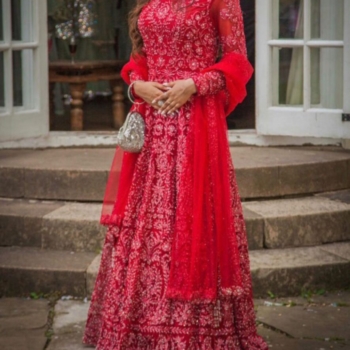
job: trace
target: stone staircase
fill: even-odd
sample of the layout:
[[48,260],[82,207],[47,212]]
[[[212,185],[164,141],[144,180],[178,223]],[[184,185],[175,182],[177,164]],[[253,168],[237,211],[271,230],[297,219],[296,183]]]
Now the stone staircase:
[[[231,151],[236,171],[240,194],[242,199],[248,234],[251,267],[255,297],[266,296],[268,291],[280,296],[298,295],[303,290],[347,288],[350,284],[350,152],[337,148],[295,147],[273,148],[244,147],[232,147]],[[10,296],[23,296],[32,292],[41,293],[56,292],[78,296],[90,296],[100,261],[100,251],[106,229],[98,223],[105,184],[114,152],[113,148],[85,148],[81,149],[0,150],[0,294]]]

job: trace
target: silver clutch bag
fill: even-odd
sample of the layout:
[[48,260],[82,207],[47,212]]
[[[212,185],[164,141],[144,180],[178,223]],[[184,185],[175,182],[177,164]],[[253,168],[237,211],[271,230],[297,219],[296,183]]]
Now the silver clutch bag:
[[124,151],[129,152],[135,153],[140,152],[142,148],[144,143],[145,129],[145,124],[144,120],[142,116],[139,112],[135,111],[128,112],[128,114],[124,123],[120,129],[117,135],[117,143]]

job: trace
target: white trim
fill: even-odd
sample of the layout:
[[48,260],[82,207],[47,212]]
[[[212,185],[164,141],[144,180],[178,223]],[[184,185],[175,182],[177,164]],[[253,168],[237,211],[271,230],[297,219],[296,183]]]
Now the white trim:
[[[279,22],[276,13],[278,13],[278,0],[256,0],[256,90],[256,108],[257,118],[256,126],[258,135],[273,135],[285,137],[307,137],[327,139],[332,138],[336,140],[350,138],[350,123],[341,121],[343,111],[350,114],[350,1],[344,1],[344,40],[324,40],[311,38],[311,0],[304,0],[304,31],[302,39],[276,39],[276,27]],[[310,49],[325,48],[344,48],[344,98],[343,109],[327,109],[311,105],[311,68]],[[275,101],[278,97],[279,71],[277,65],[276,56],[280,48],[303,48],[304,79],[303,106],[295,106],[279,105]],[[325,77],[326,72],[322,75]]]
[[311,48],[322,48],[327,47],[332,48],[343,48],[344,46],[344,41],[338,40],[331,41],[327,40],[308,40],[310,41],[306,41],[306,45]]
[[[48,75],[47,23],[47,6],[46,1],[36,0],[21,0],[22,7],[22,30],[26,32],[21,34],[23,41],[17,41],[11,42],[11,21],[10,0],[3,0],[4,8],[4,41],[0,45],[0,50],[4,52],[5,74],[5,108],[1,108],[0,121],[0,139],[6,142],[6,140],[19,140],[27,137],[29,138],[48,135],[49,131],[49,108]],[[21,52],[22,58],[23,106],[17,107],[13,107],[13,78],[12,59],[13,51],[17,51]]]
[[[311,58],[311,54],[309,46],[304,45],[303,56],[303,71],[304,69],[303,76],[303,106],[304,110],[308,110],[311,106],[311,61],[310,63]],[[303,5],[304,3],[304,16],[303,18],[304,22],[303,26],[304,32],[303,38],[304,42],[309,41],[311,38],[311,0],[304,0]]]
[[5,94],[5,111],[7,111],[7,113],[11,114],[13,110],[13,73],[12,69],[8,69],[8,67],[12,67],[12,50],[8,50],[4,52],[4,82],[5,90],[4,88]]
[[7,43],[0,42],[0,52],[3,52],[9,49],[11,46]]
[[310,40],[296,39],[274,39],[272,40],[268,40],[268,44],[269,46],[286,48],[303,47],[305,45],[311,47],[341,47],[341,49],[344,45],[344,41],[340,40],[328,40],[314,39]]
[[269,46],[278,47],[288,48],[299,47],[303,47],[304,45],[304,40],[296,39],[275,39],[271,40],[267,40],[269,41],[267,42]]
[[[67,132],[50,132],[47,136],[43,136],[34,138],[24,138],[19,140],[0,142],[0,149],[10,149],[31,148],[29,149],[44,148],[75,147],[116,147],[116,132],[98,132],[94,131],[88,132],[75,132],[69,131]],[[237,145],[268,146],[287,146],[294,145],[298,146],[309,145],[325,145],[341,146],[342,139],[328,138],[300,137],[272,136],[266,136],[258,135],[255,130],[228,130],[228,138],[230,146]]]
[[272,100],[272,91],[270,83],[272,79],[271,58],[272,60],[272,48],[267,47],[268,40],[272,37],[273,25],[266,25],[266,23],[273,23],[273,9],[271,1],[261,0],[256,0],[256,65],[255,69],[256,81],[256,129],[259,135],[261,134],[262,124],[267,116],[269,106],[273,105]]
[[[37,41],[33,42],[28,42],[14,41],[8,46],[15,50],[32,49],[38,47],[39,45],[39,43]],[[2,46],[3,45],[0,45],[0,49]]]
[[[350,113],[350,18],[349,20],[350,14],[350,1],[345,1],[344,6],[345,6],[344,11],[345,15],[344,20],[345,20],[344,27],[344,101],[344,113]],[[350,133],[346,137],[350,139]]]
[[311,145],[318,146],[340,146],[342,141],[341,139],[329,138],[302,137],[282,136],[270,136],[258,135],[255,130],[247,130],[243,131],[237,130],[229,130],[228,133],[229,144],[232,146],[237,145],[268,146],[307,146]]

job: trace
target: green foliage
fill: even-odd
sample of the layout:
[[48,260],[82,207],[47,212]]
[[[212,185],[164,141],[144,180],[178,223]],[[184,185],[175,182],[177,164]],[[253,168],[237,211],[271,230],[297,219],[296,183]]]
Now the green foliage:
[[301,292],[301,296],[309,302],[311,302],[313,296],[316,295],[320,296],[325,295],[327,291],[324,289],[320,289],[318,290],[313,290],[315,291],[309,290],[302,290]]
[[267,293],[271,299],[276,299],[276,295],[271,291],[269,290]]
[[297,305],[294,301],[290,300],[288,302],[284,302],[283,305],[287,307],[293,307]]
[[36,299],[44,298],[44,293],[40,293],[32,292],[30,294],[30,298],[33,299],[37,300]]

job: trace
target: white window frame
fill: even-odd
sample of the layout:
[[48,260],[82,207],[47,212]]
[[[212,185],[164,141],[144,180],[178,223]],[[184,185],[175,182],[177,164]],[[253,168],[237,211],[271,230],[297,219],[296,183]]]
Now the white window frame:
[[[350,1],[344,0],[344,39],[336,41],[332,40],[311,39],[311,35],[308,24],[311,19],[311,0],[304,0],[304,39],[273,39],[273,0],[256,0],[256,53],[256,67],[257,117],[257,133],[263,135],[273,135],[307,137],[321,137],[341,139],[350,138],[350,122],[342,122],[342,113],[350,113]],[[310,100],[310,51],[311,47],[342,47],[344,51],[344,66],[343,109],[312,108]],[[274,47],[284,47],[288,48],[303,47],[304,51],[304,75],[304,106],[273,106],[273,91],[276,80],[273,76],[272,53]]]
[[[47,14],[46,1],[38,0],[22,0],[22,19],[23,28],[29,28],[29,32],[23,32],[21,36],[25,39],[32,38],[32,41],[11,41],[11,5],[10,0],[2,0],[3,10],[3,27],[4,41],[0,41],[0,50],[4,55],[4,67],[5,107],[0,107],[0,140],[5,141],[46,135],[49,131],[49,118],[48,75],[47,23]],[[23,51],[22,69],[23,75],[23,106],[19,107],[13,107],[13,71],[12,66],[13,52],[19,50],[25,50],[28,49],[32,51]],[[28,11],[32,11],[32,17],[28,15]],[[32,25],[27,21],[33,19]]]

